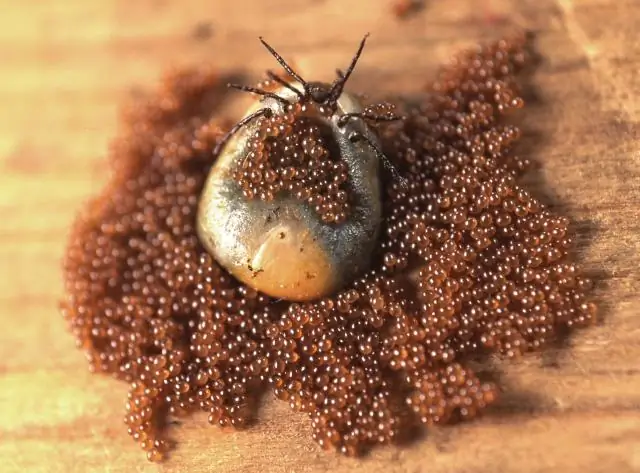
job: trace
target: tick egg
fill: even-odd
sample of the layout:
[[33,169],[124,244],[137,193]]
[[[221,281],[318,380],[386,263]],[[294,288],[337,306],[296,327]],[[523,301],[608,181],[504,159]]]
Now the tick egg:
[[[335,110],[328,111],[312,101],[303,104],[297,103],[298,96],[289,88],[282,86],[273,93],[292,103],[287,105],[270,96],[266,96],[247,111],[245,118],[260,110],[268,110],[267,115],[241,128],[224,146],[211,170],[199,203],[197,226],[199,236],[206,249],[237,279],[270,296],[291,300],[309,300],[332,294],[367,268],[378,237],[382,214],[379,158],[366,140],[352,142],[353,135],[365,135],[373,144],[377,141],[371,129],[361,120],[340,120],[347,114],[361,114],[363,109],[355,97],[343,92],[336,102]],[[282,167],[279,176],[273,169],[256,179],[287,177],[287,169],[295,170],[296,158],[305,153],[310,154],[310,169],[304,171],[312,174],[325,163],[342,163],[346,168],[348,192],[342,191],[342,200],[349,196],[349,214],[342,222],[324,221],[322,216],[310,203],[319,189],[303,184],[298,186],[299,192],[310,196],[304,200],[286,188],[267,199],[249,198],[234,175],[251,159],[264,159],[265,147],[277,148],[277,141],[293,166]],[[319,130],[323,145],[305,149],[299,144],[306,143],[304,134]],[[317,90],[329,90],[330,86],[316,85]],[[287,140],[293,143],[293,147],[287,147]],[[297,133],[300,140],[290,138]],[[277,124],[283,125],[278,132]]]

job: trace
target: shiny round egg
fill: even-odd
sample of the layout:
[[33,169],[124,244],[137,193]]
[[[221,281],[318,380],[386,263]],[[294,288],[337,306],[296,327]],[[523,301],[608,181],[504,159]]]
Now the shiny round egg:
[[[363,113],[363,107],[354,96],[342,91],[331,114],[313,113],[314,107],[303,107],[304,115],[327,131],[332,158],[343,161],[347,167],[350,210],[347,218],[338,224],[324,222],[308,203],[282,190],[269,201],[247,198],[233,173],[247,159],[248,143],[258,128],[260,119],[251,121],[239,129],[224,145],[211,169],[200,199],[197,218],[197,231],[202,244],[221,266],[241,282],[269,296],[292,301],[314,300],[334,293],[368,269],[380,231],[382,219],[382,204],[379,157],[372,145],[378,143],[376,136],[363,120],[344,120],[345,115]],[[273,114],[283,114],[287,105],[271,96],[265,96],[246,111],[245,118],[260,110],[267,109]],[[272,93],[295,104],[299,96],[291,89],[300,85],[292,82],[289,87],[280,86]],[[330,85],[314,83],[314,91],[329,90]],[[356,135],[368,139],[353,140]]]

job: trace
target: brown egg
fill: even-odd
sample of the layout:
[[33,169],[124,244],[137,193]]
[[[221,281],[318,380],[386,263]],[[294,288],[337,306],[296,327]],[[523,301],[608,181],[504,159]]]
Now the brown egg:
[[[300,114],[321,128],[332,160],[341,159],[347,166],[350,207],[349,217],[339,224],[324,222],[308,203],[283,190],[268,201],[247,198],[238,182],[233,177],[235,169],[245,161],[248,151],[248,143],[259,127],[259,120],[254,120],[241,128],[224,146],[210,172],[199,205],[197,224],[198,234],[204,246],[218,262],[240,281],[270,296],[290,300],[312,300],[335,292],[367,269],[378,238],[382,215],[379,154],[366,140],[353,141],[353,136],[366,136],[373,144],[377,143],[377,138],[363,120],[339,120],[344,114],[363,113],[363,108],[353,96],[343,92],[336,102],[335,110],[328,113],[316,110],[313,105],[298,107]],[[271,96],[265,96],[247,111],[245,118],[266,107],[274,114],[282,114],[292,107]],[[295,105],[299,97],[292,89],[282,86],[273,93]],[[331,89],[329,85],[313,84],[314,92]]]

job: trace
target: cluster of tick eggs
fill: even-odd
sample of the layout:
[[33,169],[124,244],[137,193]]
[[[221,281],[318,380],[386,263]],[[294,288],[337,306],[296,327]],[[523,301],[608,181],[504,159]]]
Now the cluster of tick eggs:
[[[418,423],[434,424],[473,417],[496,399],[499,387],[476,376],[468,360],[488,351],[513,356],[542,347],[560,327],[584,325],[593,319],[594,307],[587,298],[589,283],[570,260],[571,235],[567,219],[553,214],[517,181],[528,162],[512,154],[519,131],[503,122],[502,113],[522,106],[516,87],[517,72],[525,65],[525,42],[513,37],[462,55],[443,73],[421,105],[406,110],[407,120],[377,132],[378,144],[407,182],[359,178],[351,169],[366,170],[379,179],[379,162],[371,152],[321,158],[347,164],[350,193],[371,198],[353,205],[345,221],[339,225],[326,224],[306,201],[275,192],[272,200],[248,199],[233,174],[216,184],[211,154],[228,129],[209,120],[224,97],[224,79],[206,72],[173,75],[155,97],[133,109],[112,152],[113,177],[102,192],[86,205],[73,226],[66,255],[64,315],[93,371],[111,374],[130,383],[125,422],[130,434],[155,461],[167,452],[165,419],[204,410],[214,425],[241,427],[252,413],[257,397],[267,388],[293,408],[310,416],[312,437],[324,447],[355,455],[371,445],[392,441]],[[275,243],[311,235],[310,239],[289,243],[288,250],[313,249],[328,282],[309,284],[306,301],[304,288],[289,286],[289,296],[256,291],[251,272],[240,274],[246,261],[214,257],[217,241],[204,241],[201,235],[215,233],[215,225],[227,228],[243,244],[254,243],[276,252],[283,273],[292,261]],[[202,220],[202,202],[226,198],[236,203],[224,221]],[[331,259],[342,250],[368,265],[340,282],[330,281],[342,263]],[[340,247],[330,248],[328,235],[355,221],[354,234]],[[266,271],[269,254],[249,262]],[[349,248],[365,245],[367,258]],[[227,196],[211,191],[213,184],[228,191]],[[223,154],[234,162],[231,142]],[[251,127],[236,140],[251,139]],[[320,273],[310,257],[307,269]],[[315,298],[309,288],[327,293]],[[259,255],[252,248],[237,251]],[[233,253],[233,240],[225,251]]]
[[348,194],[345,184],[348,179],[348,171],[345,163],[339,160],[334,160],[323,138],[320,124],[302,116],[311,106],[297,103],[288,106],[284,113],[262,118],[257,128],[246,144],[246,155],[236,170],[234,178],[242,184],[243,196],[248,199],[259,198],[264,201],[273,201],[276,195],[284,191],[307,203],[319,215],[322,222],[339,224],[345,221],[349,212]]

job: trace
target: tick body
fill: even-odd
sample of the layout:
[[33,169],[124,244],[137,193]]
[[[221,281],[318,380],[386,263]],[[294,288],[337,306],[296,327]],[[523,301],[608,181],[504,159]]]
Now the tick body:
[[[198,233],[205,248],[235,277],[246,284],[270,296],[290,300],[310,300],[331,294],[367,269],[379,234],[382,213],[379,158],[365,140],[353,142],[349,137],[362,133],[375,143],[376,137],[366,124],[359,120],[351,120],[344,124],[339,122],[341,117],[348,113],[359,113],[364,110],[353,96],[343,93],[338,100],[336,111],[329,117],[311,112],[308,117],[327,132],[328,148],[348,169],[351,209],[349,217],[340,224],[327,223],[305,202],[284,192],[269,201],[246,198],[240,185],[233,177],[234,171],[245,159],[250,139],[256,132],[260,122],[255,121],[239,130],[225,145],[211,170],[200,202],[198,218]],[[271,97],[265,97],[246,112],[247,117],[266,107],[275,114],[284,114],[286,105]],[[285,99],[295,99],[295,94],[285,86],[274,92]]]
[[[199,203],[197,229],[200,240],[209,253],[238,280],[269,296],[288,300],[307,301],[330,295],[367,270],[378,239],[382,219],[381,160],[387,163],[375,133],[365,120],[386,121],[399,119],[391,113],[376,115],[363,107],[355,97],[343,90],[363,48],[366,36],[348,69],[331,84],[307,82],[300,78],[268,44],[263,43],[294,80],[286,80],[270,73],[277,86],[268,91],[244,86],[235,87],[261,96],[232,130],[219,148]],[[303,176],[296,181],[291,175]]]

